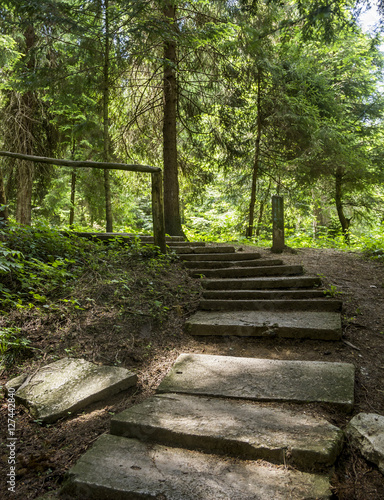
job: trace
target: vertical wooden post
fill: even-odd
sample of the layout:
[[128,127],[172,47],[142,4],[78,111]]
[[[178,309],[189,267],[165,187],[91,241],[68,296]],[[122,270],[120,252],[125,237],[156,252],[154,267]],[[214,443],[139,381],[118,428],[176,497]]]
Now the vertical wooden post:
[[162,253],[167,253],[166,246],[165,233],[164,210],[163,187],[162,174],[162,170],[155,172],[151,173],[152,183],[152,212],[153,222],[154,244],[159,247]]
[[282,253],[284,249],[285,245],[284,238],[284,200],[282,196],[272,196],[272,207],[273,229],[273,243],[271,251],[275,253]]

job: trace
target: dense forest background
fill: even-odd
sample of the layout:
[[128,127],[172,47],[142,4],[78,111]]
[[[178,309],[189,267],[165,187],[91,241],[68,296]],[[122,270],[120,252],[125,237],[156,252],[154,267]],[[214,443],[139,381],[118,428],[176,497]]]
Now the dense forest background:
[[[47,157],[146,164],[163,167],[166,226],[166,233],[196,239],[238,239],[244,236],[260,245],[271,237],[271,195],[284,195],[287,231],[291,239],[315,246],[337,240],[358,245],[383,239],[383,158],[384,126],[382,27],[379,16],[376,28],[365,34],[358,23],[359,15],[370,2],[313,0],[172,1],[168,0],[3,0],[0,7],[1,30],[0,39],[0,146],[2,150]],[[152,231],[149,176],[128,172],[55,167],[2,157],[0,181],[0,216],[27,225],[45,224],[66,228],[147,233]],[[380,0],[377,4],[378,16],[384,7]]]

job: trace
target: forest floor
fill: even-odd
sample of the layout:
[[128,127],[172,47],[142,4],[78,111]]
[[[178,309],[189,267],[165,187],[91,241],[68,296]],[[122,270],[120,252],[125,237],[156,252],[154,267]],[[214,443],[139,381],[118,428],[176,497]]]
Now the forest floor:
[[[58,311],[46,315],[22,312],[14,312],[14,324],[23,322],[23,328],[40,354],[20,361],[18,367],[0,373],[0,386],[21,371],[34,371],[38,367],[65,356],[81,357],[99,363],[123,366],[136,372],[139,377],[138,387],[115,396],[107,401],[94,404],[81,413],[44,426],[33,420],[20,405],[16,412],[17,462],[16,493],[11,495],[6,489],[7,460],[6,449],[2,448],[0,498],[34,499],[50,491],[54,494],[60,487],[66,472],[100,435],[109,431],[111,416],[152,395],[159,383],[180,353],[187,352],[278,359],[336,361],[353,363],[356,368],[356,392],[355,407],[351,415],[346,416],[330,408],[321,408],[320,413],[334,424],[344,427],[351,417],[360,412],[384,414],[384,264],[364,259],[361,254],[327,249],[299,249],[296,254],[284,253],[283,260],[287,263],[302,264],[308,274],[318,274],[322,276],[326,288],[339,296],[343,301],[343,340],[338,342],[230,337],[218,338],[203,337],[196,339],[183,332],[184,320],[197,309],[201,287],[198,280],[192,280],[179,263],[175,262],[160,275],[151,277],[154,289],[161,282],[170,289],[183,291],[170,298],[165,291],[160,302],[166,313],[156,320],[140,301],[145,297],[131,288],[129,297],[131,314],[119,315],[119,308],[111,305],[111,289],[95,285],[92,290],[84,289],[84,301],[89,305],[68,315]],[[384,477],[373,464],[368,463],[347,443],[335,466],[332,482],[335,498],[342,500],[382,500],[384,496]],[[7,427],[7,401],[3,395],[0,414],[0,429],[4,432]],[[137,278],[135,282],[139,287],[146,265],[131,269]],[[267,249],[261,249],[263,257],[271,254]],[[319,409],[309,405],[309,411],[318,413]],[[257,249],[243,246],[244,251]]]

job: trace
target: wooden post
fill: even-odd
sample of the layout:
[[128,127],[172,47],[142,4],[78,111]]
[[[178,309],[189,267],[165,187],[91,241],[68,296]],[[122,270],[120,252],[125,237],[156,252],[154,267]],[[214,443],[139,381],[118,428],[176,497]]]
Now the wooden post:
[[272,207],[273,229],[273,243],[271,251],[275,253],[282,253],[284,249],[285,245],[284,238],[284,200],[282,196],[272,196]]
[[151,172],[152,184],[152,210],[153,224],[154,244],[159,247],[162,253],[167,253],[166,247],[165,232],[164,210],[163,187],[162,175],[162,171]]

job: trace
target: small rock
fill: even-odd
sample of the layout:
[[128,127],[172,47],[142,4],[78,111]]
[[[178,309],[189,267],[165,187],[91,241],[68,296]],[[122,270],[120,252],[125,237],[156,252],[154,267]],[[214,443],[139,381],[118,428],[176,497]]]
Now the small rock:
[[376,464],[381,472],[384,474],[384,416],[374,414],[360,413],[351,420],[346,429],[346,433],[356,447],[359,448],[363,456],[368,460]]

